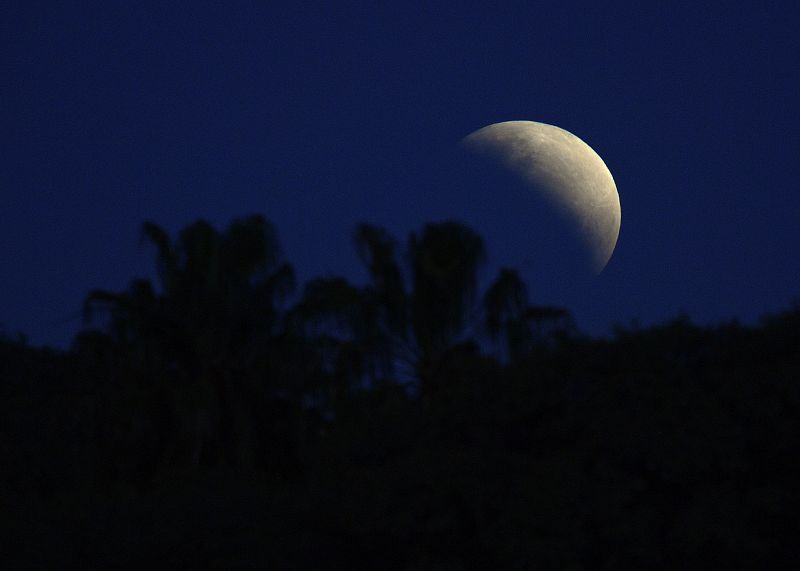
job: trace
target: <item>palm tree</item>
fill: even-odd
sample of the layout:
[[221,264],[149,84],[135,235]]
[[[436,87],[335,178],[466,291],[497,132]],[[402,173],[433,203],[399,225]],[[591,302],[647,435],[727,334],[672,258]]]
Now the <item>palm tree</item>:
[[429,386],[437,376],[437,370],[446,351],[466,340],[465,335],[477,318],[474,305],[477,286],[478,272],[485,260],[485,248],[482,238],[463,224],[451,221],[438,224],[426,225],[419,236],[412,233],[408,241],[408,253],[412,276],[412,287],[410,303],[410,320],[413,333],[415,352],[415,376],[422,387]]
[[515,361],[527,354],[533,346],[547,344],[555,335],[563,335],[571,333],[574,327],[571,317],[565,309],[551,306],[530,305],[527,288],[516,270],[501,267],[495,280],[485,293],[483,300],[485,319],[485,328],[490,340],[501,345],[501,351],[508,360]]
[[485,293],[483,299],[485,314],[485,328],[491,342],[500,343],[505,340],[505,347],[502,347],[507,357],[513,359],[523,351],[528,337],[524,322],[520,318],[528,306],[528,291],[517,271],[507,268],[501,268],[495,280]]
[[[483,240],[473,231],[459,222],[449,221],[425,226],[420,234],[411,233],[405,251],[409,277],[406,282],[398,258],[398,243],[385,229],[366,224],[357,225],[354,235],[355,248],[371,279],[365,287],[356,287],[341,279],[318,280],[308,285],[302,299],[294,311],[304,324],[336,323],[336,334],[327,336],[335,352],[337,342],[354,344],[364,350],[356,356],[362,368],[353,367],[351,381],[355,382],[365,372],[374,380],[393,376],[399,364],[423,391],[431,388],[447,355],[474,342],[480,331],[485,330],[492,341],[505,339],[507,352],[513,359],[522,354],[536,338],[535,322],[564,317],[561,313],[550,315],[542,308],[529,306],[525,285],[514,270],[502,269],[483,297],[483,304],[476,304],[478,273],[486,258]],[[546,330],[546,324],[539,323],[539,329]]]
[[160,292],[147,280],[135,280],[127,291],[119,294],[98,290],[91,292],[84,304],[88,321],[98,308],[110,314],[109,335],[136,356],[138,365],[144,370],[160,370],[167,379],[175,428],[170,441],[168,457],[188,456],[189,463],[196,466],[203,455],[225,456],[232,463],[246,463],[252,450],[252,403],[264,390],[259,367],[273,340],[279,335],[280,318],[278,305],[294,288],[293,268],[281,260],[279,244],[273,226],[260,215],[234,220],[224,233],[219,233],[207,222],[200,220],[183,229],[174,242],[161,227],[149,222],[142,226],[142,238],[155,246]]

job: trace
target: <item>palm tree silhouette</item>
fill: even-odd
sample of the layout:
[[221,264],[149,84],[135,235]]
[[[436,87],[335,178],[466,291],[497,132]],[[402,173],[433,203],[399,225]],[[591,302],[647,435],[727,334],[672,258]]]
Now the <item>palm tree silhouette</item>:
[[363,352],[348,355],[358,360],[358,366],[351,367],[353,383],[365,372],[374,380],[393,376],[399,367],[423,391],[432,388],[441,366],[449,354],[474,343],[481,332],[486,332],[492,341],[505,341],[508,355],[514,359],[524,353],[552,320],[569,319],[562,309],[529,306],[525,285],[515,270],[502,269],[483,297],[482,304],[476,303],[478,274],[487,258],[483,239],[463,223],[452,221],[425,225],[420,234],[410,234],[405,250],[409,279],[405,281],[398,257],[398,243],[385,229],[364,223],[357,225],[354,234],[354,243],[359,257],[369,273],[370,283],[359,288],[340,278],[316,280],[307,285],[301,300],[294,310],[294,315],[300,322],[317,326],[322,323],[335,326],[336,333],[324,337],[334,346],[358,346]]
[[166,455],[169,462],[187,461],[195,467],[204,455],[214,455],[231,463],[247,463],[253,448],[252,403],[264,390],[263,377],[256,366],[269,351],[270,342],[279,335],[280,319],[278,304],[295,288],[293,268],[281,260],[279,244],[273,226],[261,216],[256,215],[233,221],[222,234],[201,219],[184,228],[174,242],[161,227],[148,221],[142,228],[142,238],[155,246],[160,292],[146,279],[135,280],[127,291],[119,294],[100,290],[91,291],[85,302],[85,315],[88,322],[99,308],[110,315],[109,334],[115,341],[125,344],[142,371],[168,371],[167,384],[174,424]]

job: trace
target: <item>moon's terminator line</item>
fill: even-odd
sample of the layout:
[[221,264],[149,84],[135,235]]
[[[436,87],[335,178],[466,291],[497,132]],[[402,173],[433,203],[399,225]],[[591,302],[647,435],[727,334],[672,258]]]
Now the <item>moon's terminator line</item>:
[[613,253],[618,237],[621,219],[621,211],[618,193],[611,173],[599,155],[582,140],[568,131],[552,125],[529,121],[510,121],[488,125],[466,136],[462,142],[466,147],[497,159],[541,192],[575,222],[582,238],[591,253],[591,266],[596,273],[602,271]]

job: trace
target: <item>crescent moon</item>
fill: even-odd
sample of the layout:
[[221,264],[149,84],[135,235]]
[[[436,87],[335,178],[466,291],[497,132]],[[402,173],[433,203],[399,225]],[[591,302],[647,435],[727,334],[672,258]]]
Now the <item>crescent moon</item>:
[[606,265],[614,250],[618,237],[621,220],[621,210],[618,192],[611,173],[601,158],[589,145],[573,134],[556,126],[532,121],[509,121],[489,125],[470,134],[461,141],[464,146],[501,162],[540,192],[574,222],[583,241],[591,254],[591,265],[595,273],[600,273]]

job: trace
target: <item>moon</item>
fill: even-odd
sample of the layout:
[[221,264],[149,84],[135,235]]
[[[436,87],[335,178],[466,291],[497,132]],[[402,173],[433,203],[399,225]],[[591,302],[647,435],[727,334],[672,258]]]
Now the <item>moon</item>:
[[542,194],[574,223],[580,237],[590,253],[590,266],[597,275],[604,269],[614,250],[618,237],[621,220],[621,210],[618,192],[611,173],[599,155],[585,142],[570,132],[552,125],[530,121],[508,121],[489,125],[471,133],[462,140],[464,147],[499,161]]

